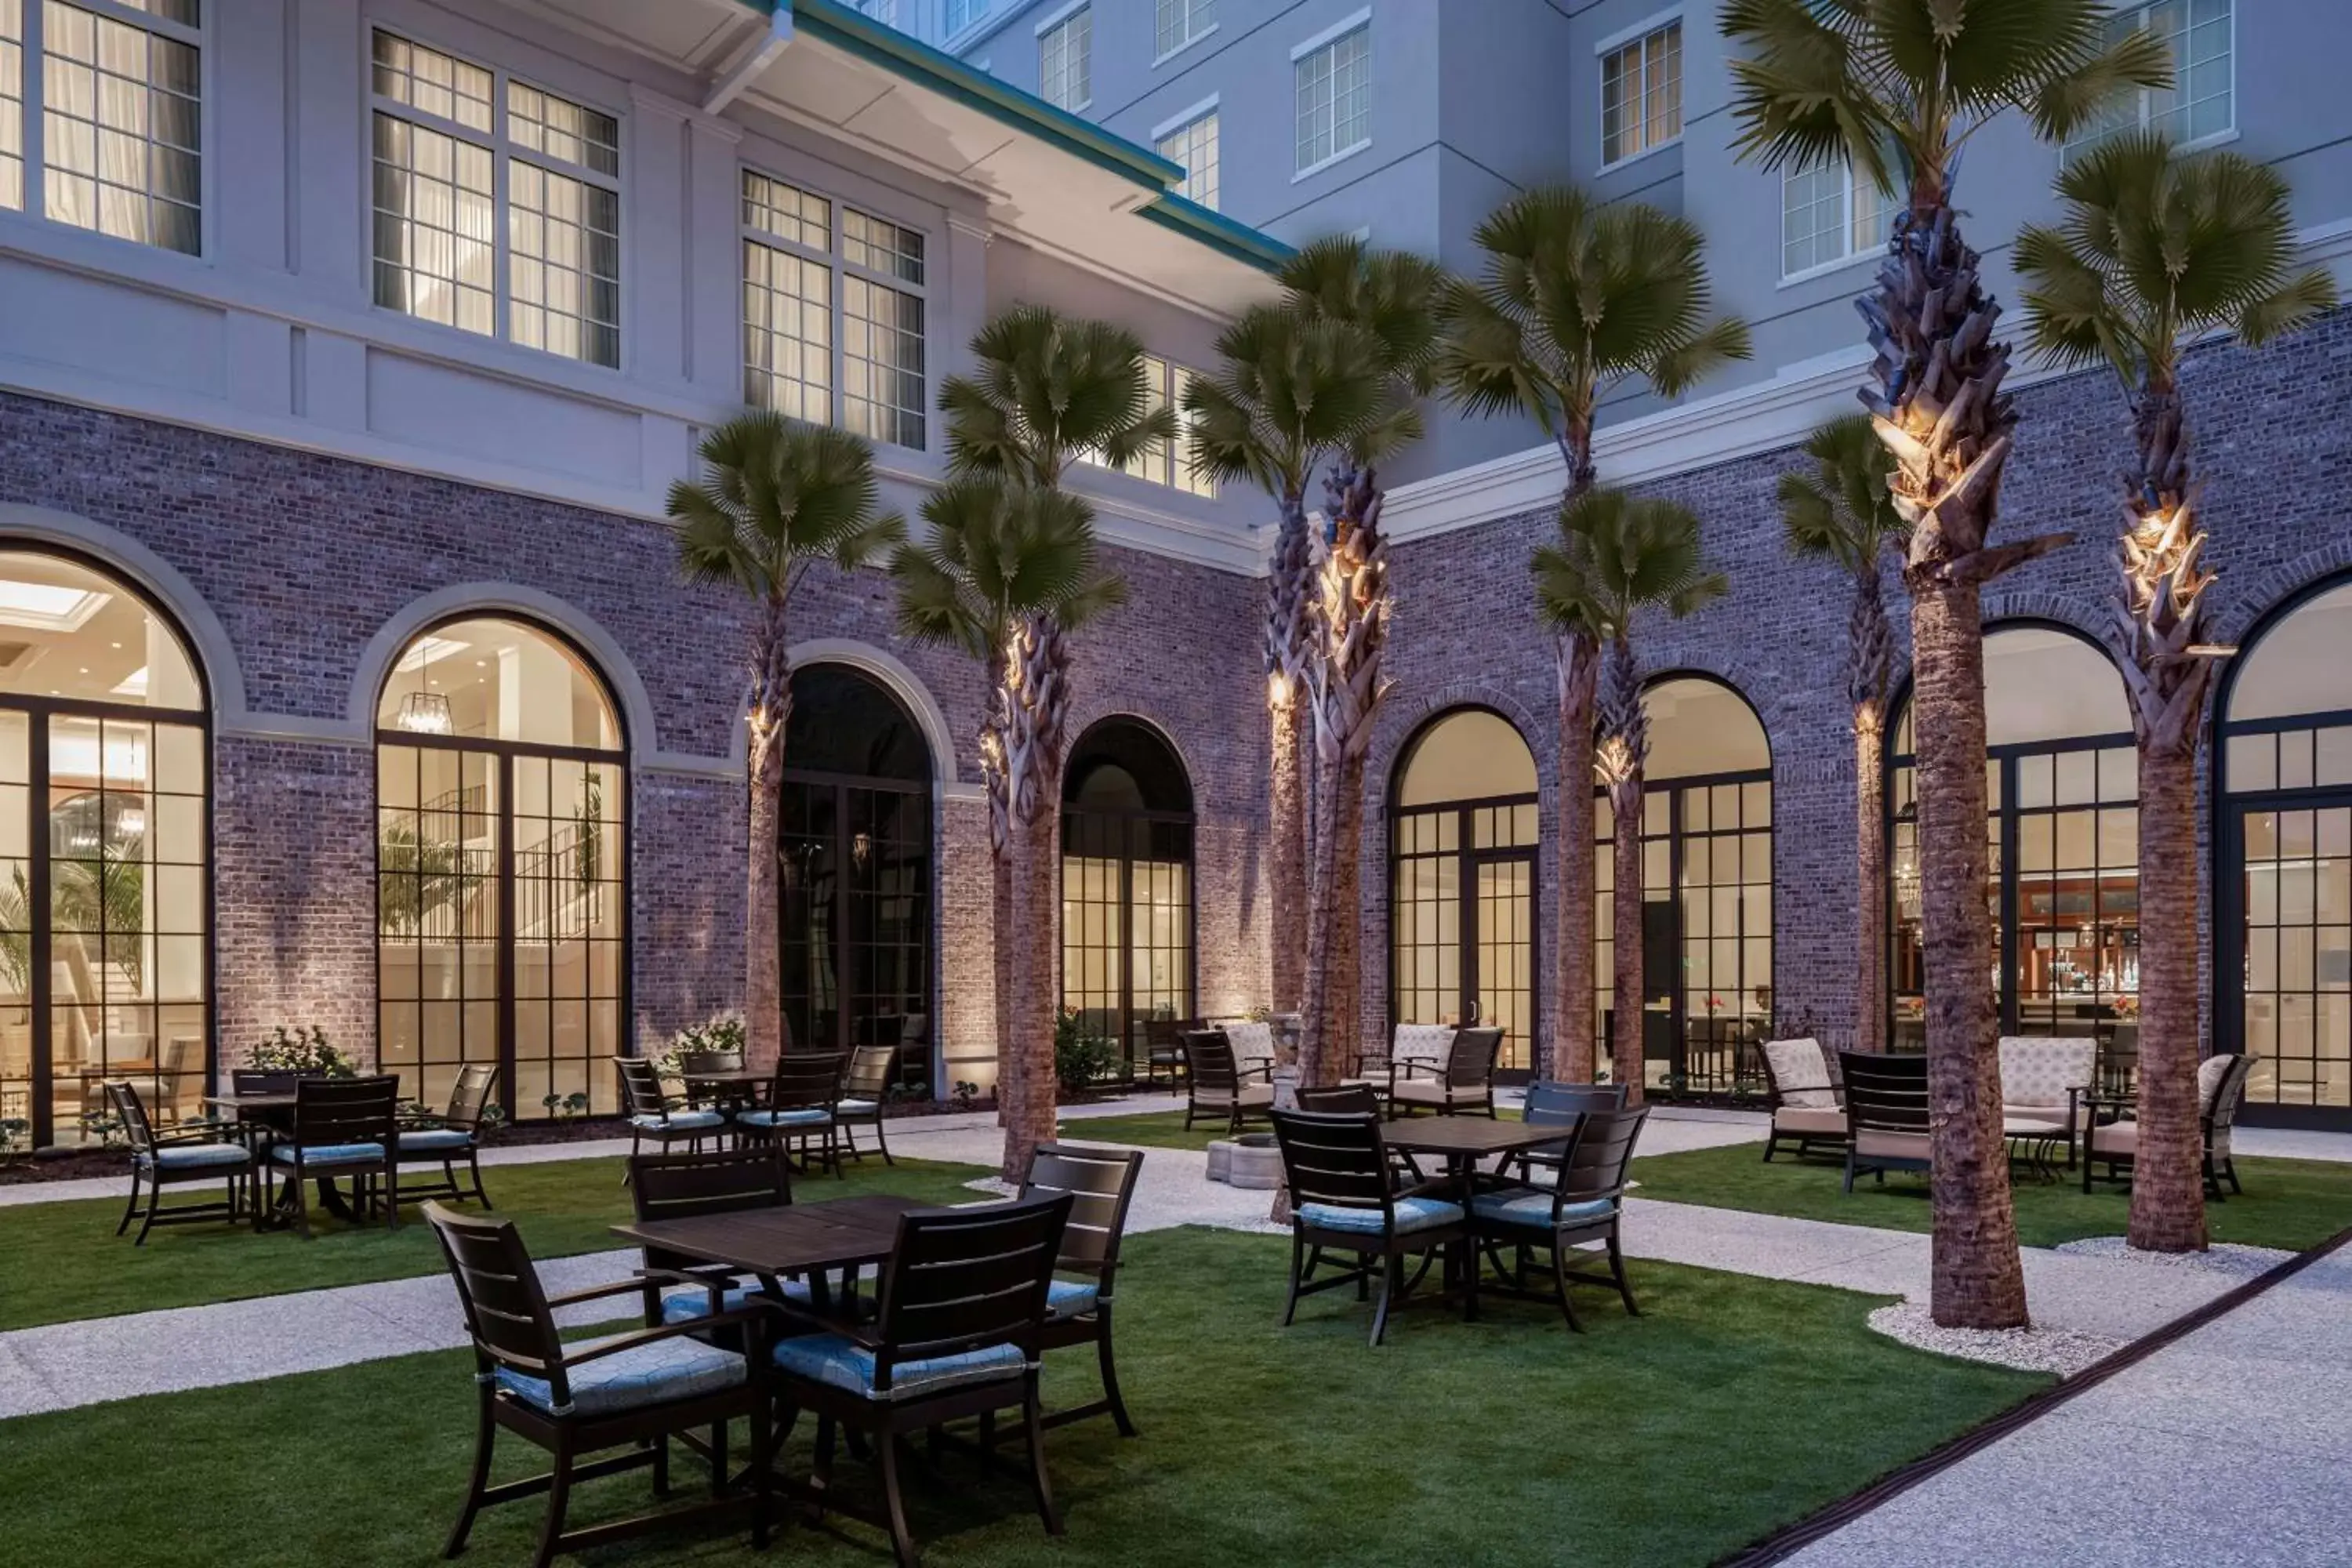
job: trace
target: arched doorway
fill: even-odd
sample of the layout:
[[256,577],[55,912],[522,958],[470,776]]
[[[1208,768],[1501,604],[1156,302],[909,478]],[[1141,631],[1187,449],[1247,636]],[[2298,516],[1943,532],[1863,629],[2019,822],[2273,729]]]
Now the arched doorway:
[[931,1035],[932,907],[931,756],[915,719],[886,687],[846,665],[819,662],[793,672],[793,707],[786,731],[780,839],[780,925],[784,1019],[793,1049],[835,1051],[875,1044],[898,1047],[901,1078],[929,1081]]
[[1537,1015],[1535,989],[1538,826],[1536,764],[1526,741],[1507,721],[1489,710],[1464,708],[1437,716],[1409,743],[1397,771],[1390,810],[1391,974],[1390,1013],[1393,1023],[1449,1023],[1475,1018],[1506,1031],[1498,1066],[1519,1074],[1530,1070]]
[[2291,601],[2260,628],[2227,676],[2219,708],[2222,742],[2216,776],[2215,1045],[2248,1054],[2247,1102],[2272,1120],[2341,1124],[2352,1111],[2352,583],[2336,583]]
[[[1984,640],[1990,892],[1997,942],[1996,984],[2002,1034],[2094,1037],[2101,1043],[2104,1071],[2120,1078],[2137,1054],[2137,767],[2130,718],[2119,676],[2105,651],[2070,629],[2042,624],[2011,624],[1989,630]],[[1912,720],[1906,693],[1896,725],[1890,758],[1893,1041],[1897,1049],[1925,1047],[1924,973]]]
[[0,549],[0,1125],[9,1148],[78,1142],[99,1136],[106,1122],[103,1082],[131,1080],[160,1123],[197,1118],[211,1067],[209,721],[203,677],[175,625],[136,590],[94,563],[38,549]]
[[[1705,676],[1665,676],[1646,686],[1643,700],[1650,725],[1643,824],[1644,1093],[1659,1097],[1724,1094],[1754,1081],[1759,1073],[1755,1047],[1770,1034],[1773,990],[1772,784],[1769,748],[1762,725],[1743,697],[1727,684]],[[1612,816],[1605,792],[1595,788],[1597,1007],[1601,1010],[1598,1039],[1611,1039],[1608,986],[1613,955]]]
[[628,998],[628,836],[626,739],[606,687],[571,644],[536,625],[497,616],[444,621],[411,640],[394,662],[377,703],[379,1049],[382,1070],[401,1075],[403,1092],[434,1105],[445,1100],[460,1066],[496,1066],[499,1099],[511,1117],[610,1112],[618,1091],[608,1060],[625,1049]]
[[1146,1060],[1148,1023],[1195,1016],[1192,791],[1185,767],[1165,738],[1152,726],[1133,718],[1113,717],[1095,723],[1078,738],[1066,768],[1063,798],[1063,1005],[1076,1010],[1085,1031],[1115,1043],[1125,1077]]

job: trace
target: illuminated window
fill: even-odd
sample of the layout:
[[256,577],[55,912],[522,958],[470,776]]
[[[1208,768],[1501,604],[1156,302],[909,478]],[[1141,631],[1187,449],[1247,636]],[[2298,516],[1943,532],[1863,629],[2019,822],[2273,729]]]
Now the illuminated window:
[[1885,247],[1896,207],[1842,163],[1783,171],[1783,277],[1792,277],[1838,264]]
[[1369,27],[1367,24],[1303,53],[1294,59],[1295,138],[1295,171],[1305,172],[1369,144],[1370,139]]
[[1066,110],[1077,110],[1090,103],[1091,6],[1082,6],[1038,33],[1040,96],[1048,103]]
[[1181,165],[1186,172],[1183,181],[1172,188],[1175,194],[1213,210],[1219,204],[1219,115],[1213,110],[1159,139],[1156,150],[1164,157]]
[[2122,130],[2146,127],[2160,131],[2178,142],[2194,142],[2224,135],[2234,129],[2231,0],[2158,0],[2117,10],[2106,21],[2111,40],[2144,29],[2164,42],[2171,57],[2175,79],[2170,89],[2126,89],[2063,149],[2069,156]]
[[1607,53],[1601,59],[1602,163],[1612,163],[1678,140],[1682,131],[1682,69],[1681,25],[1678,19]]
[[[1194,379],[1195,372],[1148,354],[1142,360],[1147,382],[1147,409],[1174,408],[1181,430],[1176,443],[1152,442],[1137,457],[1118,468],[1132,477],[1203,497],[1214,495],[1213,481],[1196,468],[1191,415],[1185,409],[1183,397]],[[1099,467],[1111,467],[1099,452],[1081,451],[1079,459]]]
[[[52,0],[0,0],[0,207],[23,210],[27,152],[37,153],[42,164],[42,215],[53,221],[142,244],[193,254],[201,252],[201,17],[198,0],[153,0],[94,8]],[[37,23],[37,37],[27,37],[28,24]],[[37,126],[37,148],[26,145]]]

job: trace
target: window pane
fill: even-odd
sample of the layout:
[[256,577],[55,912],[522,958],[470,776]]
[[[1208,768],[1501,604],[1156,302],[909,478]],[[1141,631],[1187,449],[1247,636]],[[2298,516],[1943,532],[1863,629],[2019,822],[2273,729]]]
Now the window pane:
[[619,365],[618,196],[614,191],[513,158],[509,158],[509,338],[517,343],[611,367]]
[[492,131],[492,73],[485,68],[425,47],[381,30],[374,35],[373,90],[382,97],[486,134]]
[[496,255],[491,156],[488,150],[381,112],[374,116],[373,299],[378,305],[486,336],[494,330],[493,279]]
[[745,398],[748,403],[822,425],[831,421],[832,350],[832,273],[824,264],[749,240],[745,241]]
[[[55,0],[47,0],[45,8],[45,213],[52,219],[131,241],[194,254],[201,249],[199,149],[201,138],[198,55],[192,45]],[[21,101],[20,82],[11,95]]]
[[1047,103],[1065,110],[1076,110],[1090,101],[1091,7],[1082,8],[1038,37],[1040,95]]
[[843,282],[843,422],[848,428],[875,439],[919,449],[925,446],[926,383],[923,299],[853,276],[845,276]]
[[1612,163],[1675,139],[1681,133],[1681,34],[1678,21],[1611,52],[1601,62],[1602,162]]
[[618,175],[617,122],[613,117],[518,82],[509,82],[508,90],[509,136],[516,144],[543,155],[611,175]]
[[1155,21],[1155,53],[1163,58],[1200,36],[1214,24],[1216,0],[1158,0]]
[[1296,132],[1295,167],[1303,171],[1369,140],[1369,27],[1361,27],[1300,58],[1293,65]]
[[23,0],[0,0],[0,208],[21,211],[24,202],[23,51]]
[[1184,180],[1173,188],[1175,193],[1205,207],[1217,208],[1219,194],[1219,116],[1213,110],[1160,140],[1156,148],[1160,155],[1182,165],[1187,172]]
[[743,171],[743,223],[748,226],[808,248],[829,253],[831,248],[830,208],[826,199],[751,170]]
[[849,262],[915,285],[923,284],[925,269],[925,239],[921,232],[846,207],[843,209],[844,258]]

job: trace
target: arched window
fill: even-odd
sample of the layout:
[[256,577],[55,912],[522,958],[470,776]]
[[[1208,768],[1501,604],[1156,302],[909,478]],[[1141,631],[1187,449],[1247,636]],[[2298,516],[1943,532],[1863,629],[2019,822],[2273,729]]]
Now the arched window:
[[1134,718],[1111,718],[1097,722],[1078,738],[1065,771],[1063,800],[1063,1003],[1079,1013],[1083,1029],[1117,1046],[1125,1075],[1145,1061],[1147,1024],[1195,1016],[1193,943],[1193,798],[1184,765],[1159,731]]
[[379,1049],[382,1070],[400,1075],[404,1095],[442,1103],[461,1065],[495,1066],[499,1099],[512,1117],[611,1111],[617,1088],[608,1059],[625,1049],[628,1010],[626,742],[606,688],[570,644],[520,620],[488,616],[446,621],[411,641],[395,661],[378,701]]
[[786,729],[780,844],[780,932],[784,1016],[793,1049],[838,1052],[870,1043],[898,1047],[901,1077],[929,1080],[931,1031],[932,761],[921,731],[904,706],[882,685],[844,664],[814,663],[793,671],[792,713]]
[[[1710,678],[1678,676],[1654,680],[1643,693],[1650,728],[1643,825],[1645,1094],[1723,1094],[1759,1078],[1756,1046],[1770,1035],[1773,988],[1772,788],[1769,743],[1756,715],[1738,691]],[[1613,953],[1612,816],[1605,791],[1595,788],[1597,1001],[1601,1041],[1611,1039],[1609,982]]]
[[2227,678],[2220,703],[2223,741],[2218,778],[2215,1042],[2250,1055],[2249,1104],[2284,1108],[2284,1116],[2340,1122],[2352,1108],[2352,582],[2302,597],[2260,630]]
[[[2137,1050],[2137,769],[2130,719],[2119,674],[2105,651],[2075,632],[2043,625],[2012,625],[1990,630],[1984,639],[1990,857],[1997,945],[1997,984],[2001,1033],[2096,1037],[2110,1073],[2119,1074]],[[1906,694],[1891,749],[1894,1042],[1900,1048],[1924,1046],[1924,972],[1912,719]]]
[[1392,786],[1390,831],[1391,1016],[1394,1023],[1482,1022],[1506,1030],[1499,1067],[1514,1071],[1528,1070],[1536,1017],[1534,940],[1537,928],[1538,783],[1534,757],[1518,731],[1499,715],[1483,709],[1458,709],[1437,717],[1407,746]]
[[12,1148],[84,1142],[103,1131],[106,1080],[131,1080],[160,1123],[197,1118],[210,1068],[209,721],[202,677],[173,624],[135,589],[93,564],[43,551],[0,548],[0,1121]]

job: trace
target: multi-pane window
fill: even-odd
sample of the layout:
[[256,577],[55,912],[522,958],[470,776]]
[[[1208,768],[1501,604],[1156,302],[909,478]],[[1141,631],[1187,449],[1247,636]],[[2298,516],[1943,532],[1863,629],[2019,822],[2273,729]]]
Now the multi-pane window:
[[1090,6],[1082,6],[1038,33],[1040,95],[1049,104],[1066,110],[1080,110],[1091,101],[1090,71],[1092,11]]
[[2106,23],[2111,41],[2144,29],[2167,45],[2176,77],[2170,89],[2126,89],[2064,149],[2069,156],[2120,131],[2146,127],[2162,132],[2177,142],[2190,142],[2223,134],[2233,129],[2232,0],[2158,0],[2117,9]]
[[745,395],[747,402],[814,423],[835,423],[877,439],[919,449],[926,445],[926,237],[919,231],[843,205],[755,171],[742,172],[745,330]]
[[1160,155],[1181,165],[1186,171],[1184,179],[1173,188],[1173,193],[1213,210],[1219,204],[1219,115],[1213,110],[1159,139],[1156,149]]
[[[1134,458],[1117,467],[1129,476],[1203,497],[1214,495],[1213,481],[1204,473],[1197,471],[1192,429],[1193,420],[1184,405],[1184,396],[1196,373],[1151,355],[1143,356],[1149,412],[1172,407],[1176,412],[1181,432],[1176,442],[1152,441]],[[1111,467],[1100,452],[1080,452],[1080,459],[1097,466]]]
[[1297,56],[1294,62],[1295,170],[1305,172],[1368,143],[1370,138],[1369,24]]
[[941,0],[942,16],[941,37],[950,37],[988,15],[992,7],[992,0]]
[[82,5],[58,0],[0,0],[0,209],[23,210],[31,172],[37,168],[46,218],[136,243],[195,254],[202,250],[200,0],[152,0]]
[[620,364],[619,125],[614,117],[518,80],[504,80],[484,68],[380,30],[373,38],[373,295],[382,306],[478,334],[497,335],[502,310],[507,338],[520,344],[610,367]]
[[1681,25],[1678,19],[1604,54],[1601,66],[1602,163],[1612,163],[1678,140],[1682,130],[1682,57]]
[[1885,244],[1895,206],[1843,162],[1788,169],[1783,174],[1783,277],[1791,277],[1876,250]]
[[1157,0],[1155,25],[1155,54],[1162,58],[1184,47],[1209,31],[1215,24],[1216,0]]

